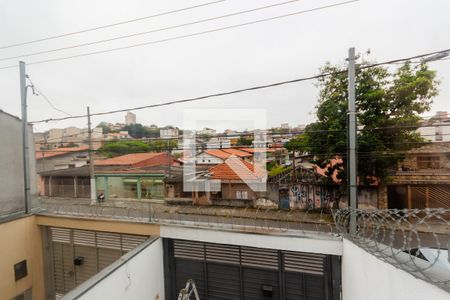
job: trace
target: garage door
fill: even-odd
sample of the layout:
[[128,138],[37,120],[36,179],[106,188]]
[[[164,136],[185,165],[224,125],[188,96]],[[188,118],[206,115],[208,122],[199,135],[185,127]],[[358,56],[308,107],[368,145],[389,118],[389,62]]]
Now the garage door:
[[317,254],[294,252],[219,244],[197,242],[182,240],[169,240],[164,241],[166,259],[166,292],[169,299],[176,299],[180,290],[185,287],[187,281],[192,278],[195,282],[201,299],[224,299],[265,300],[269,299],[338,300],[340,293],[340,257]]
[[49,259],[51,263],[53,285],[55,297],[58,298],[90,278],[97,273],[146,240],[149,236],[131,235],[107,232],[102,232],[52,227],[48,231],[48,240],[50,243]]

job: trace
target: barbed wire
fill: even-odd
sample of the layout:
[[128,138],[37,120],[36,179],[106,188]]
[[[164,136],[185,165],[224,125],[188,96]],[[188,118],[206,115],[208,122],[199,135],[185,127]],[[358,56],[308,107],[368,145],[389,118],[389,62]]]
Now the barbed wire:
[[[332,211],[336,227],[340,234],[376,257],[419,278],[434,284],[450,292],[450,266],[448,245],[450,236],[450,208],[444,208],[429,209],[391,209],[381,210],[343,209]],[[356,232],[350,232],[350,219],[353,215],[356,220]]]
[[334,227],[329,210],[322,209],[299,211],[285,211],[272,208],[230,208],[205,206],[179,205],[169,205],[157,204],[145,201],[126,201],[126,204],[118,204],[113,200],[93,205],[76,203],[72,204],[62,203],[61,199],[57,200],[41,199],[35,202],[34,206],[40,213],[44,213],[82,217],[108,218],[112,219],[129,220],[140,222],[170,225],[239,230],[246,231],[267,232],[289,234],[296,236],[302,236],[314,234],[333,236],[337,233]]

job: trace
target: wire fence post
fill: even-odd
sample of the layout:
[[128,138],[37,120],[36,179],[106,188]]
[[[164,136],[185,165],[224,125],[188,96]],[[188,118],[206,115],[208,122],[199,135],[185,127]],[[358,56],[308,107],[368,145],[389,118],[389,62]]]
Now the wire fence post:
[[31,207],[30,179],[29,168],[30,168],[29,161],[29,148],[28,131],[27,108],[27,91],[26,78],[25,63],[22,61],[19,62],[20,74],[20,93],[21,97],[22,129],[23,169],[24,183],[25,213],[29,214]]
[[356,118],[355,73],[355,48],[349,48],[348,65],[348,137],[348,188],[349,206],[351,210],[350,221],[350,225],[349,229],[352,234],[356,233],[356,215],[354,210],[357,208],[357,172],[356,149]]
[[90,196],[91,200],[91,204],[96,204],[97,200],[96,193],[96,185],[94,171],[94,161],[93,156],[92,137],[91,122],[90,113],[90,109],[91,108],[87,107],[88,128],[88,135],[89,155],[89,163],[90,181],[90,185],[91,191]]

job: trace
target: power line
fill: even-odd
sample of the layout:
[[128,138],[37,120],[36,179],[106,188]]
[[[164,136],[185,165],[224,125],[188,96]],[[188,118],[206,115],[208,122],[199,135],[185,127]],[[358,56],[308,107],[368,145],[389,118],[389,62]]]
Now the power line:
[[122,39],[139,36],[162,31],[169,30],[202,23],[226,18],[239,15],[266,9],[284,5],[289,4],[300,1],[301,0],[292,0],[288,1],[265,6],[255,8],[223,15],[215,17],[208,18],[186,23],[165,27],[131,34],[119,36],[111,38],[90,42],[68,46],[54,49],[35,52],[14,56],[0,58],[0,61],[4,61],[7,60],[44,54],[49,53],[57,52],[81,47],[93,45]]
[[[203,100],[205,99],[219,97],[234,94],[257,90],[305,81],[322,78],[333,75],[341,74],[346,72],[346,70],[342,70],[340,71],[324,73],[312,76],[278,82],[270,84],[262,85],[246,88],[231,91],[212,94],[196,97],[170,101],[161,103],[142,106],[131,108],[121,109],[91,114],[91,116],[105,115],[123,112],[139,110],[173,105],[176,104],[185,103]],[[70,117],[52,118],[30,122],[34,124],[53,121],[60,121],[70,119],[74,119],[87,117],[87,115],[75,115]],[[407,61],[411,59],[411,56],[406,58],[401,58],[384,62],[364,66],[363,68],[367,68],[390,64],[393,62],[403,61]],[[412,56],[414,58],[424,57],[439,53],[450,51],[450,49],[443,50]]]
[[53,104],[45,94],[43,94],[41,90],[37,88],[28,75],[27,74],[27,79],[30,81],[33,92],[35,91],[38,93],[33,93],[37,96],[41,96],[53,109],[57,111],[67,115],[68,116],[72,116],[72,115],[58,108],[54,105]]
[[[176,141],[184,139],[182,136],[180,137],[167,138],[155,137],[129,138],[119,139],[114,139],[94,138],[92,142],[122,142],[139,141],[143,142],[162,141]],[[85,143],[89,140],[78,137],[78,139],[74,139],[66,141],[63,140],[70,137],[75,137],[78,135],[83,135],[83,131],[82,133],[64,136],[57,138],[48,139],[44,142],[37,142],[34,144],[48,145],[52,144],[71,143]],[[384,142],[379,145],[388,145],[419,144],[442,143],[450,143],[450,141],[435,142],[429,141],[415,141],[410,142]],[[284,134],[281,136],[296,138],[295,134],[310,133],[322,133],[339,132],[343,132],[346,130],[341,130],[337,131],[333,130],[321,130],[317,131],[313,131]],[[231,138],[245,137],[251,135],[242,133],[228,138],[233,139]],[[340,138],[334,136],[325,138],[328,140],[337,140]],[[426,135],[419,135],[422,137],[434,137],[436,134],[428,134]],[[440,136],[450,136],[450,132],[445,134],[440,134]],[[224,135],[217,135],[216,137],[227,137]],[[197,142],[192,143],[198,145],[203,143]],[[271,144],[271,141],[266,143]],[[368,145],[364,143],[365,146]],[[203,142],[206,144],[207,142]],[[359,144],[363,144],[362,142]]]
[[[82,57],[105,53],[149,45],[161,43],[181,39],[203,35],[207,34],[241,27],[284,18],[297,15],[329,8],[349,4],[360,0],[351,0],[347,1],[338,3],[295,12],[257,20],[223,27],[220,27],[215,29],[197,32],[191,34],[181,35],[169,38],[146,42],[125,46],[102,50],[90,52],[69,56],[38,61],[27,63],[27,65],[33,65],[45,63],[65,60]],[[2,67],[0,69],[14,68],[18,66],[14,65],[8,66]]]
[[116,26],[130,23],[144,20],[152,18],[158,17],[189,10],[214,4],[226,1],[224,0],[219,0],[197,5],[169,11],[138,18],[128,20],[109,24],[82,30],[52,36],[33,40],[4,46],[0,46],[0,49],[4,49],[35,43],[69,36],[98,30]]
[[[323,74],[317,75],[303,78],[280,82],[264,85],[247,88],[226,92],[217,93],[198,97],[176,100],[155,104],[137,107],[132,108],[115,110],[104,112],[96,113],[92,113],[91,116],[95,116],[112,114],[122,112],[132,111],[158,107],[168,106],[176,104],[192,102],[196,101],[228,95],[250,91],[268,88],[287,84],[291,83],[304,81],[321,78],[327,76],[331,75],[333,73],[325,73]],[[34,124],[52,121],[60,121],[70,119],[84,118],[87,115],[75,115],[70,117],[54,118],[46,119],[37,121],[29,122]],[[341,71],[336,73],[342,73]]]

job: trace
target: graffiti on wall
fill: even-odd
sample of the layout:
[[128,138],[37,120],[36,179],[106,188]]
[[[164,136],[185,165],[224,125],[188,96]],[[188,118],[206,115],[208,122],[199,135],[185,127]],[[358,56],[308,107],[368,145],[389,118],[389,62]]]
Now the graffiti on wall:
[[307,184],[298,184],[296,185],[291,185],[289,189],[289,200],[290,208],[293,209],[297,208],[302,209],[330,208],[335,200],[333,191],[330,187]]

